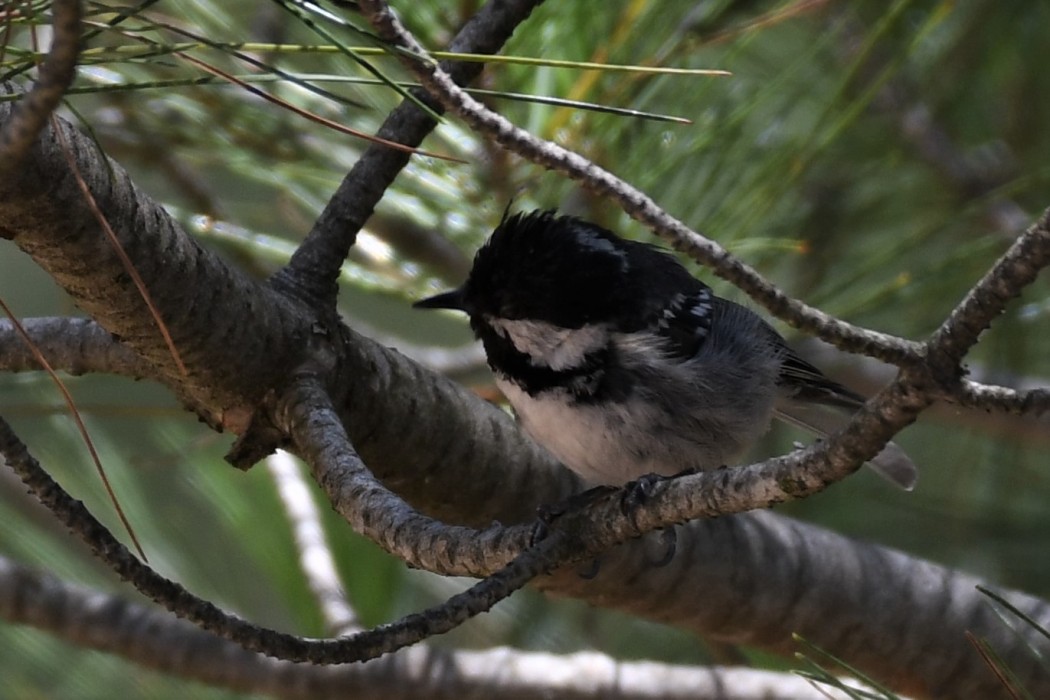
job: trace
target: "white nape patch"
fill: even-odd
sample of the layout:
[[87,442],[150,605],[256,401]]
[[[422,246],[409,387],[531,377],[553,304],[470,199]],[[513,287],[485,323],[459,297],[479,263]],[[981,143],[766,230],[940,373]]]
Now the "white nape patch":
[[486,317],[485,321],[496,331],[508,339],[517,350],[529,356],[532,365],[546,367],[556,371],[578,368],[587,355],[606,346],[609,341],[609,331],[602,325],[590,325],[577,329],[567,329],[546,322],[534,320],[511,320],[492,317]]
[[621,272],[626,272],[628,268],[628,264],[626,251],[616,247],[613,242],[609,240],[588,232],[586,232],[576,238],[581,247],[595,251],[611,255],[619,259],[620,263]]

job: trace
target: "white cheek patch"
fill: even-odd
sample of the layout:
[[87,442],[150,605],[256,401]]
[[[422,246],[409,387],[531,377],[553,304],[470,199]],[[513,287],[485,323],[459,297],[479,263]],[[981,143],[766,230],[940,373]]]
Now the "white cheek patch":
[[512,343],[517,350],[529,356],[534,366],[544,366],[556,371],[575,368],[581,365],[587,355],[606,346],[609,341],[609,331],[603,326],[599,325],[573,329],[562,328],[546,322],[533,320],[511,320],[495,318],[485,318],[488,324]]

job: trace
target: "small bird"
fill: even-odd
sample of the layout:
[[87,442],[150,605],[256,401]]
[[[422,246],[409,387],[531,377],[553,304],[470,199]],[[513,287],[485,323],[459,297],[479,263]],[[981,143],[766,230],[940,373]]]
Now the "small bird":
[[[709,286],[693,277],[676,258],[648,244],[622,239],[599,225],[549,210],[506,216],[477,253],[467,280],[461,287],[415,303],[416,307],[466,311],[474,333],[482,342],[496,381],[528,435],[590,484],[618,486],[652,473],[665,476],[732,465],[767,431],[773,416],[823,437],[838,428],[865,399],[828,378],[793,351],[772,327],[750,309],[714,295]],[[918,479],[915,464],[892,442],[870,464],[882,475],[909,491]]]

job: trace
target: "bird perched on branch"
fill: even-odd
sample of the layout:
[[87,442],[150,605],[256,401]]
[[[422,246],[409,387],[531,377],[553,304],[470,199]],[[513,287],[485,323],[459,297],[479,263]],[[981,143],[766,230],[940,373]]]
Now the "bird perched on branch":
[[[623,239],[595,224],[548,210],[505,217],[476,255],[471,272],[462,287],[415,303],[417,307],[455,309],[467,312],[474,333],[481,341],[498,385],[514,409],[526,433],[590,484],[620,485],[648,474],[670,476],[686,470],[706,470],[734,464],[768,428],[774,417],[823,436],[838,428],[865,400],[826,376],[795,353],[772,327],[751,310],[715,295],[707,285],[693,277],[676,258],[650,245]],[[870,463],[879,473],[907,490],[913,488],[917,477],[916,465],[892,442]]]

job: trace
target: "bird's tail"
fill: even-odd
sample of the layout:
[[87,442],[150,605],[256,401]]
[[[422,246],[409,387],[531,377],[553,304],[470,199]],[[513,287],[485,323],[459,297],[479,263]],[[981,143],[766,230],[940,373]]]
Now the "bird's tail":
[[[820,437],[825,437],[845,425],[846,417],[840,412],[825,406],[785,399],[779,402],[774,413],[778,419],[807,431]],[[913,489],[917,481],[918,475],[917,467],[903,450],[891,441],[883,450],[867,464],[880,475],[898,486],[909,491]]]

